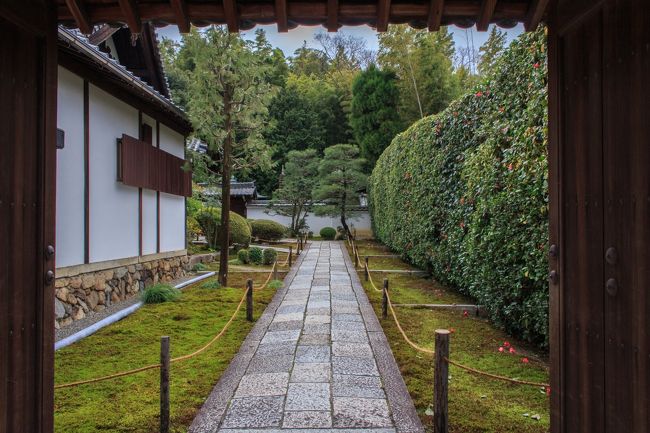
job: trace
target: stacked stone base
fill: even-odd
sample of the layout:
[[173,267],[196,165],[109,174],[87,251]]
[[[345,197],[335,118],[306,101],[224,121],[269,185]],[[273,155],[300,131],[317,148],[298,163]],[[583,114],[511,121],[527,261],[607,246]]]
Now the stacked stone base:
[[112,304],[138,296],[146,287],[159,282],[168,282],[183,277],[189,269],[189,259],[187,255],[178,255],[170,257],[161,254],[129,259],[106,262],[104,266],[100,263],[57,269],[57,275],[65,275],[56,279],[55,287],[55,325],[56,329],[69,325],[74,321],[84,319],[89,313],[102,311]]

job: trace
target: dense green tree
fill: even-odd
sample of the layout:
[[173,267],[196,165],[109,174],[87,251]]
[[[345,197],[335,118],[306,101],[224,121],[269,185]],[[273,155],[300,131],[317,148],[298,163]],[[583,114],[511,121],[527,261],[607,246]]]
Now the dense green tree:
[[376,161],[383,151],[390,143],[396,134],[402,130],[402,124],[397,109],[399,101],[399,92],[397,86],[395,74],[391,71],[381,71],[373,65],[366,70],[357,75],[352,87],[353,95],[350,122],[354,133],[354,137],[360,148],[362,157],[366,160],[370,172],[374,166]]
[[316,215],[326,215],[334,217],[340,217],[341,224],[348,236],[352,237],[347,221],[351,206],[359,205],[359,191],[365,189],[367,182],[367,176],[363,172],[364,160],[359,157],[359,150],[357,146],[349,144],[339,144],[325,149],[324,156],[319,165],[319,181],[313,192],[313,199],[322,203],[313,207]]
[[[197,134],[208,144],[208,154],[213,161],[219,161],[221,170],[222,197],[230,197],[230,181],[234,169],[271,166],[270,153],[263,139],[262,134],[268,113],[267,107],[273,94],[273,88],[266,80],[268,69],[263,56],[257,55],[252,45],[243,40],[240,35],[230,33],[223,27],[212,27],[200,32],[193,30],[183,37],[183,48],[192,52],[193,69],[187,71],[188,89],[191,97],[188,101],[190,116]],[[219,280],[222,285],[227,285],[230,208],[230,200],[223,199],[221,208],[220,239],[221,248],[220,255]]]
[[293,150],[287,154],[287,161],[284,167],[284,173],[280,182],[280,186],[274,193],[270,207],[277,213],[291,218],[291,230],[295,235],[305,226],[305,217],[312,209],[313,202],[312,197],[312,191],[316,185],[318,177],[319,157],[316,149],[307,149],[300,151]]
[[299,75],[313,75],[321,77],[325,75],[329,68],[329,63],[326,54],[319,50],[307,47],[306,40],[302,46],[294,52],[294,56],[289,58],[289,68],[292,73]]
[[492,71],[499,57],[503,54],[507,40],[505,31],[499,30],[497,26],[493,26],[486,42],[481,46],[479,51],[480,55],[480,60],[478,66],[478,71],[481,76],[485,76]]

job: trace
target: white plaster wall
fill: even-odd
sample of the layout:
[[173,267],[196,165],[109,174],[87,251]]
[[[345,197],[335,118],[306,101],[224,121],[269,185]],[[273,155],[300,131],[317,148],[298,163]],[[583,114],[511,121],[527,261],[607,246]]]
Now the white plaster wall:
[[138,188],[126,186],[116,180],[117,160],[117,147],[116,140],[125,134],[135,137],[139,136],[138,111],[134,108],[90,84],[89,99],[90,150],[90,262],[138,256],[139,237],[138,228],[139,202]]
[[65,148],[57,150],[57,185],[56,208],[56,266],[61,267],[82,264],[84,260],[84,179],[83,79],[75,75],[66,69],[59,67],[58,74],[57,127],[65,132]]
[[[160,244],[161,252],[168,251],[180,250],[185,248],[185,199],[184,197],[161,193],[160,196]],[[160,149],[176,156],[184,159],[184,137],[180,134],[161,124],[160,127]]]
[[[156,191],[143,189],[142,206],[142,230],[143,254],[149,254],[156,253],[157,245],[157,216]],[[156,121],[143,113],[142,118],[142,122],[152,127],[152,146],[156,147]]]
[[[292,218],[277,214],[264,205],[254,205],[249,204],[247,208],[247,215],[249,219],[266,219],[275,221],[286,226],[290,226]],[[309,230],[317,235],[323,227],[331,227],[336,228],[341,225],[340,221],[340,217],[335,217],[317,216],[311,213],[306,217],[306,222],[309,226]],[[371,230],[370,214],[366,211],[362,212],[356,212],[347,219],[350,228],[354,227],[358,231],[368,235]]]

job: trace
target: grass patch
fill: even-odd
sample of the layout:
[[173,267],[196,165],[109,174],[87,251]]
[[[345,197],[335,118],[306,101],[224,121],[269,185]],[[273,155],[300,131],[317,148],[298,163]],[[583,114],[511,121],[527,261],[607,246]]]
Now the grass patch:
[[142,299],[145,304],[155,304],[162,303],[170,301],[174,301],[178,299],[181,295],[181,291],[167,284],[159,283],[146,288],[142,294]]
[[221,287],[221,285],[216,278],[214,278],[204,282],[200,285],[201,290],[202,289],[208,289],[213,290],[222,288]]
[[[450,345],[450,354],[454,360],[481,370],[513,378],[538,382],[549,382],[548,363],[544,355],[522,342],[512,338],[483,319],[463,316],[462,312],[445,310],[423,310],[397,307],[396,312],[405,331],[413,341],[432,350],[435,330],[440,328],[453,330]],[[549,401],[544,391],[535,387],[515,385],[474,375],[450,365],[449,413],[450,432],[459,433],[497,432],[502,433],[540,433],[549,431]],[[419,415],[429,432],[433,431],[431,426],[432,418],[425,413],[433,402],[433,371],[431,358],[414,350],[403,339],[391,317],[380,320]],[[384,276],[389,278],[391,299],[395,303],[470,303],[474,302],[439,285],[433,280],[397,274],[373,274],[374,283],[379,284]],[[381,293],[375,291],[364,279],[362,270],[358,269],[359,275],[377,315],[381,318]],[[387,249],[381,245],[371,241],[358,242],[359,254],[388,254]],[[516,348],[516,354],[501,353],[497,350],[506,340]],[[530,417],[536,414],[542,416],[538,422]],[[528,359],[528,363],[521,362],[524,357]]]
[[[204,290],[196,286],[186,288],[178,302],[146,305],[130,316],[68,347],[55,353],[55,382],[59,384],[96,377],[159,362],[160,336],[167,335],[171,337],[171,356],[175,357],[192,352],[205,344],[223,327],[234,311],[242,296],[247,274],[229,276],[229,287],[218,290]],[[133,375],[103,382],[56,390],[55,395],[55,431],[68,433],[108,431],[151,433],[159,430],[159,370],[151,370]],[[221,339],[199,356],[171,365],[171,432],[185,432],[211,390],[236,353],[253,325],[245,320],[245,309],[242,308],[234,322]],[[266,289],[255,294],[255,318],[259,317],[274,294],[274,290]]]

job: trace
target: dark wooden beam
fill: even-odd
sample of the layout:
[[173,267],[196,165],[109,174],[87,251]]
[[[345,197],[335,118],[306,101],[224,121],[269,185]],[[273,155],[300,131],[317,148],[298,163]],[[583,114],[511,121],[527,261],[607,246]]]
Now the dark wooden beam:
[[82,0],[66,0],[67,7],[74,18],[78,28],[84,34],[89,35],[92,31],[92,25],[89,18],[84,5],[83,6]]
[[275,14],[277,23],[278,31],[281,32],[288,32],[288,17],[287,0],[275,0]]
[[142,23],[137,7],[135,0],[118,0],[122,13],[127,24],[132,33],[139,34],[142,30]]
[[98,45],[106,40],[110,37],[121,28],[117,26],[111,26],[107,24],[104,24],[97,30],[91,34],[88,38],[89,42],[94,45]]
[[377,21],[376,28],[378,32],[385,32],[387,29],[389,21],[391,5],[391,0],[378,0],[377,13]]
[[327,23],[327,30],[330,32],[336,32],[338,29],[338,7],[339,5],[338,0],[327,0],[327,10],[328,14]]
[[497,0],[483,0],[480,13],[478,17],[477,24],[477,31],[487,31],[490,23],[494,14],[496,8]]
[[170,0],[171,7],[176,17],[176,23],[181,33],[188,33],[190,30],[190,22],[187,10],[187,5],[185,0]]
[[428,31],[437,31],[440,29],[441,25],[444,7],[444,0],[430,0],[430,5],[428,17]]
[[547,7],[549,3],[549,0],[533,0],[530,4],[524,23],[526,31],[534,31],[538,26],[542,20],[546,11]]
[[235,0],[223,0],[223,12],[225,16],[225,22],[227,25],[229,32],[234,33],[239,32],[239,19],[237,11]]

